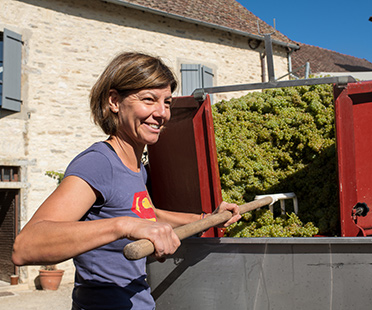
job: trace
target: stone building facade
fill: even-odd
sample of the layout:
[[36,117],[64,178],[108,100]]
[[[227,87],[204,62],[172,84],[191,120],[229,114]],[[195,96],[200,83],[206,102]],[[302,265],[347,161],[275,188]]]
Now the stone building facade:
[[[265,49],[256,36],[250,37],[248,33],[196,22],[192,19],[179,18],[156,11],[142,10],[137,7],[124,4],[132,1],[105,2],[98,0],[0,0],[0,33],[9,30],[21,36],[21,101],[20,112],[0,108],[0,168],[4,177],[0,179],[1,207],[5,211],[5,196],[11,193],[13,207],[7,216],[14,225],[11,233],[2,238],[10,244],[12,239],[56,186],[56,181],[44,174],[50,170],[63,172],[73,157],[96,141],[107,137],[91,122],[89,109],[89,90],[110,59],[122,51],[140,51],[161,56],[174,71],[181,83],[182,77],[181,66],[185,64],[200,64],[213,70],[213,86],[262,82],[262,56]],[[9,273],[20,273],[20,283],[28,283],[32,288],[39,266],[15,268],[11,264],[9,254],[0,253],[4,267],[1,280],[5,281]],[[273,45],[276,77],[288,73],[288,42]],[[66,271],[63,281],[73,281],[73,266],[69,261],[58,265]],[[240,96],[245,92],[216,94],[213,101]],[[182,89],[178,89],[175,95],[182,95]]]

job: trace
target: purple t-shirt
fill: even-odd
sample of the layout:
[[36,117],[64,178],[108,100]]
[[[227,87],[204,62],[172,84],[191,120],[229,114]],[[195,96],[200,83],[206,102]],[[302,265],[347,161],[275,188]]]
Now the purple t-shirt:
[[[146,259],[130,261],[123,256],[123,247],[131,241],[127,239],[121,239],[114,242],[82,254],[74,258],[76,269],[75,285],[73,297],[76,309],[118,309],[155,309],[155,304],[146,281],[145,263]],[[87,213],[81,220],[88,221],[124,216],[146,218],[150,220],[156,220],[154,211],[147,193],[146,184],[147,174],[142,164],[138,173],[132,171],[125,166],[115,152],[102,142],[98,142],[78,155],[69,165],[65,173],[65,177],[73,175],[83,179],[102,195],[102,199],[97,200]]]

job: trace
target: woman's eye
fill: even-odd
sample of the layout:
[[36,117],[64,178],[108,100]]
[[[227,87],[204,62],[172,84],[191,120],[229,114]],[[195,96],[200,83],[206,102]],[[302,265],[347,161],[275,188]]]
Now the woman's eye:
[[154,99],[150,97],[147,97],[142,100],[148,102],[153,102],[154,100]]

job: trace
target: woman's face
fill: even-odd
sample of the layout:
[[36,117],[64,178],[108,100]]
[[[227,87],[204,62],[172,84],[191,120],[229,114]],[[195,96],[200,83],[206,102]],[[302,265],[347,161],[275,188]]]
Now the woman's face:
[[[119,121],[118,136],[130,143],[142,147],[147,144],[151,145],[157,142],[162,128],[170,120],[170,107],[172,100],[172,95],[170,86],[162,88],[155,88],[138,90],[131,93],[123,99],[118,97],[116,105],[110,105],[113,112],[118,113]],[[111,92],[110,100],[112,102],[116,100]]]

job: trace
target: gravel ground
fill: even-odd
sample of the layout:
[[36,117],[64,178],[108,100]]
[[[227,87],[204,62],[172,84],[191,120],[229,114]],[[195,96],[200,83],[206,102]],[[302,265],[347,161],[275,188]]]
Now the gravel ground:
[[0,309],[23,310],[51,310],[49,309],[58,310],[67,310],[71,309],[71,304],[72,302],[71,295],[73,284],[61,284],[59,288],[55,291],[33,290],[16,286],[12,286],[8,285],[7,287],[2,286],[0,290]]

